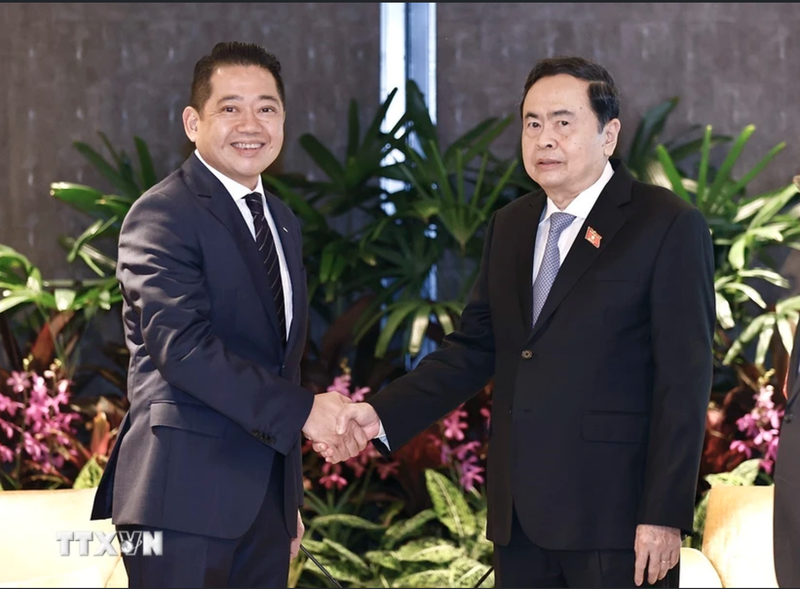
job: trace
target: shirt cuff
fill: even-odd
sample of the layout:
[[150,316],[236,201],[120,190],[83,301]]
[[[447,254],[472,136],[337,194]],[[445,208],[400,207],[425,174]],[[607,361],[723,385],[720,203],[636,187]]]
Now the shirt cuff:
[[386,446],[387,449],[391,451],[385,431],[381,421],[379,431],[377,435],[374,439],[377,439]]

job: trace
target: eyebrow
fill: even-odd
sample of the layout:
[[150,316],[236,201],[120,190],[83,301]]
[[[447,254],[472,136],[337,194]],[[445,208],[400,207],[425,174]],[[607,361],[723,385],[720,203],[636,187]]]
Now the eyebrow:
[[[548,117],[551,118],[562,116],[574,117],[575,115],[573,112],[567,109],[558,109],[560,110],[553,111],[549,113]],[[537,113],[527,112],[524,118],[527,119],[531,118],[533,119],[537,119],[541,118]]]
[[[223,102],[232,101],[240,101],[244,100],[242,96],[236,95],[227,95],[229,96],[224,96],[218,100],[218,104]],[[258,100],[273,101],[280,104],[280,102],[277,97],[270,95],[261,95]]]

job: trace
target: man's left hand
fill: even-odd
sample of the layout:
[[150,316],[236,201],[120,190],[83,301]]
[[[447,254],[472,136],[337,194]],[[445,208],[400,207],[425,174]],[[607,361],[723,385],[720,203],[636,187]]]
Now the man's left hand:
[[644,580],[644,570],[648,568],[648,576],[647,581],[651,585],[664,578],[669,571],[678,563],[681,545],[681,535],[679,529],[662,526],[641,524],[637,526],[635,541],[635,586],[641,586]]
[[300,511],[298,509],[297,526],[297,537],[292,539],[290,547],[290,560],[294,560],[299,553],[302,540],[305,530]]

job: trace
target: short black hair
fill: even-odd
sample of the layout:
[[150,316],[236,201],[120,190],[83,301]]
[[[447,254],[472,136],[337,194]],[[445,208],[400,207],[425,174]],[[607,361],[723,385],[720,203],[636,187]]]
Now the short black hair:
[[261,67],[270,72],[275,80],[281,104],[285,107],[285,91],[281,73],[281,65],[276,57],[257,44],[237,42],[222,42],[215,45],[211,53],[202,57],[195,65],[190,98],[190,105],[200,112],[211,95],[211,78],[214,71],[217,67],[226,65],[253,66]]
[[566,74],[589,82],[588,95],[591,106],[598,119],[600,131],[611,120],[619,117],[620,110],[619,103],[619,92],[610,73],[603,67],[589,59],[577,56],[558,56],[541,60],[536,63],[526,79],[523,95],[520,104],[520,114],[524,117],[523,109],[524,101],[530,88],[540,79],[561,74]]

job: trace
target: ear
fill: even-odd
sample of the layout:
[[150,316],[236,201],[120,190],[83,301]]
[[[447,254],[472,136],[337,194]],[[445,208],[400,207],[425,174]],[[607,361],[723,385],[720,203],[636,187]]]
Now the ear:
[[198,132],[198,127],[200,120],[200,116],[197,110],[190,106],[188,106],[183,110],[182,118],[185,132],[190,141],[195,142]]
[[608,157],[612,156],[616,148],[622,123],[616,118],[609,121],[605,126],[602,132],[603,138],[603,146],[604,154]]

